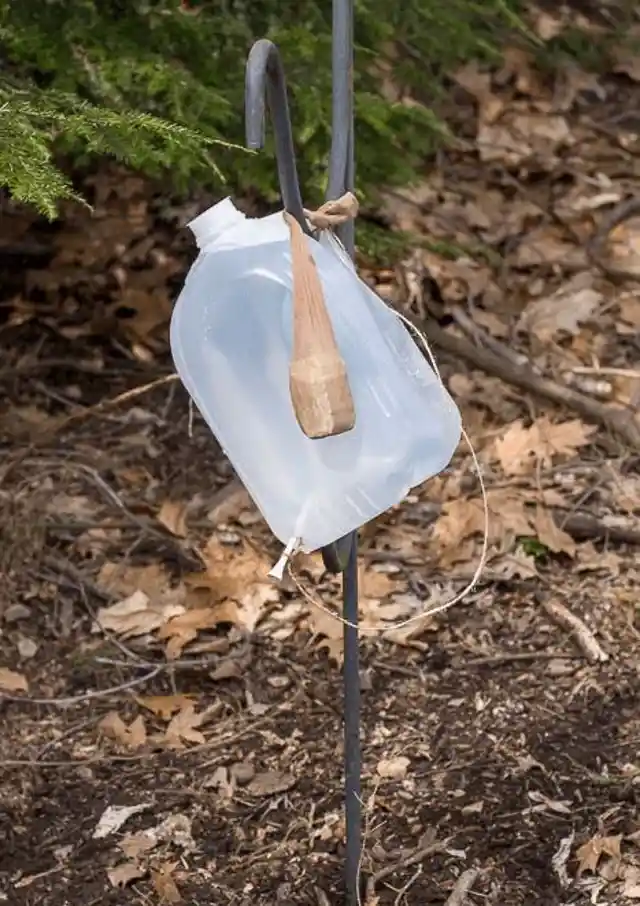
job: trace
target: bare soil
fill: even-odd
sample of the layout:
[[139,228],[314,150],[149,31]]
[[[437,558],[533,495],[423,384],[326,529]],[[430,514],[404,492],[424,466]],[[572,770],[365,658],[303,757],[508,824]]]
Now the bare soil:
[[[170,205],[157,187],[108,169],[85,180],[97,212],[93,219],[70,209],[54,229],[20,211],[9,214],[0,251],[10,274],[3,289],[0,430],[0,666],[29,685],[0,692],[0,902],[22,906],[83,906],[185,902],[197,904],[334,904],[343,899],[342,694],[340,669],[318,623],[281,618],[302,605],[294,587],[285,584],[268,630],[224,623],[205,634],[207,660],[168,662],[156,637],[139,644],[95,628],[98,609],[114,602],[99,578],[106,563],[155,569],[175,587],[200,568],[208,537],[229,550],[230,572],[240,549],[276,557],[279,549],[256,514],[206,515],[233,473],[200,418],[190,416],[186,394],[172,375],[165,334],[172,302],[192,254],[177,226],[203,206]],[[612,541],[607,530],[572,549],[553,551],[498,529],[491,566],[471,596],[398,644],[378,637],[362,640],[365,845],[363,879],[382,873],[374,888],[380,904],[462,904],[449,896],[462,870],[478,869],[467,903],[519,906],[631,902],[640,895],[640,627],[637,544]],[[363,532],[363,579],[396,578],[399,590],[425,602],[432,590],[465,585],[480,539],[467,558],[440,557],[432,530],[445,484],[437,484]],[[514,489],[535,504],[544,489],[566,494],[567,510],[637,530],[638,495],[616,510],[615,489],[637,487],[640,456],[601,431],[574,455],[520,477],[504,474],[487,458],[488,486]],[[456,384],[472,435],[486,446],[517,420],[573,417],[445,356],[443,376]],[[511,334],[512,345],[557,377],[560,356],[633,368],[637,337],[613,323],[619,286],[611,284],[607,320],[544,347]],[[503,191],[507,212],[524,203],[517,182],[479,164],[472,150],[442,158],[442,211],[462,184],[494,198]],[[495,281],[512,294],[494,309],[506,321],[523,303],[525,281],[557,288],[563,264],[522,264],[515,277],[493,262]],[[148,708],[149,696],[191,696],[208,719],[178,746],[167,745],[167,720]],[[588,133],[598,145],[584,168],[626,167],[623,184],[633,169],[627,133],[622,154],[616,132],[602,126],[607,102],[586,98],[600,127]],[[570,165],[532,176],[521,223],[579,182],[575,152]],[[598,644],[606,660],[592,660],[579,633],[557,624],[544,605],[560,599]],[[107,807],[143,806],[117,830],[94,836]],[[157,518],[165,500],[187,505],[187,529],[171,532]],[[459,500],[478,492],[457,459],[445,478],[455,481]],[[305,574],[327,601],[335,600],[338,587],[315,567]],[[448,256],[437,275],[446,310],[452,295]],[[108,735],[103,720],[116,711],[131,737]],[[134,741],[132,728],[142,715],[145,735]],[[602,848],[590,864],[582,845]],[[506,261],[510,246],[502,236],[495,241]],[[378,283],[395,283],[395,272],[377,274]],[[145,849],[139,833],[157,834]]]

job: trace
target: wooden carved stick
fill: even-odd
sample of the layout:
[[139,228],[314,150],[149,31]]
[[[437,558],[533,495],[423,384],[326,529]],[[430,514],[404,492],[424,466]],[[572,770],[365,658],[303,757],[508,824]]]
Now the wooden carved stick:
[[290,368],[290,392],[296,418],[304,434],[312,439],[342,434],[352,429],[355,423],[355,410],[345,365],[337,345],[330,318],[326,307],[319,275],[305,235],[300,225],[292,215],[285,213],[285,219],[290,228],[293,290],[293,350]]

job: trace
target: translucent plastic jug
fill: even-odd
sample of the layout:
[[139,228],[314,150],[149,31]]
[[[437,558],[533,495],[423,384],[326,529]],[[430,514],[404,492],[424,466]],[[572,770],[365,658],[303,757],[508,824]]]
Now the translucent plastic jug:
[[294,415],[289,386],[289,365],[292,343],[292,310],[290,232],[281,212],[259,219],[247,218],[226,198],[189,223],[200,251],[175,305],[171,325],[171,349],[178,374],[275,536],[285,545],[296,537],[300,549],[309,552],[329,544],[400,502],[410,489],[447,467],[461,434],[460,413],[403,324],[359,278],[347,256],[337,253],[335,242],[308,240],[320,277],[339,350],[346,365],[356,413],[355,427],[342,435],[310,440],[302,431]]

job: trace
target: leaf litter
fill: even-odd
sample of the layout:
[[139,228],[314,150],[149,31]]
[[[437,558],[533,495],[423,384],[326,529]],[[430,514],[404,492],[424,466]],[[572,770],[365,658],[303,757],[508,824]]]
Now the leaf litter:
[[[490,800],[511,793],[484,766],[480,791],[473,766],[457,791],[450,763],[442,761],[432,720],[447,728],[447,747],[462,765],[501,732],[500,746],[517,744],[510,730],[521,732],[562,791],[544,791],[525,802],[550,835],[556,833],[577,788],[587,797],[572,818],[591,841],[607,775],[589,788],[556,757],[572,744],[560,735],[567,715],[558,713],[545,726],[549,747],[528,730],[545,719],[527,697],[529,689],[570,712],[575,702],[590,720],[575,725],[583,756],[592,721],[590,704],[609,680],[606,674],[578,673],[569,656],[518,666],[521,686],[505,672],[469,673],[464,660],[530,654],[565,645],[568,629],[555,634],[531,602],[550,583],[565,592],[567,605],[622,663],[633,659],[637,618],[628,548],[567,531],[566,515],[578,513],[600,524],[631,526],[639,513],[633,459],[569,406],[554,409],[455,357],[442,368],[451,387],[464,385],[463,414],[477,445],[487,485],[491,519],[489,565],[468,606],[387,632],[367,646],[363,658],[390,657],[389,665],[417,676],[374,674],[375,719],[366,725],[371,773],[412,783],[425,760],[440,765],[441,779],[428,768],[439,797],[451,792],[449,818],[428,817],[460,832],[479,801],[488,827],[534,845],[535,835],[519,800],[506,819]],[[423,184],[386,203],[392,224],[418,231],[430,242],[400,274],[414,289],[402,295],[390,274],[362,265],[366,279],[392,290],[413,315],[432,312],[422,282],[430,279],[439,293],[444,329],[473,343],[511,353],[558,383],[588,368],[595,382],[613,387],[609,400],[632,407],[633,377],[606,374],[606,369],[633,371],[640,304],[637,288],[626,278],[615,284],[588,256],[588,241],[634,182],[626,132],[615,139],[592,127],[589,107],[611,85],[575,67],[552,79],[541,76],[529,55],[507,47],[501,71],[471,68],[454,76],[474,102],[473,140],[427,174]],[[294,685],[309,683],[325,665],[304,660],[313,649],[339,663],[342,656],[342,625],[298,595],[289,582],[277,587],[265,577],[277,552],[243,489],[223,502],[209,489],[229,482],[229,470],[199,454],[213,446],[195,419],[196,445],[189,446],[186,426],[177,451],[167,440],[166,399],[157,392],[112,410],[99,443],[93,443],[89,421],[69,437],[94,455],[101,474],[112,475],[124,508],[109,510],[81,488],[52,481],[46,519],[58,546],[103,595],[94,624],[132,651],[176,666],[149,695],[132,695],[98,722],[104,744],[136,757],[164,748],[180,768],[220,734],[217,715],[244,715],[260,720],[271,714],[263,696],[284,673],[279,657],[245,690],[256,662],[211,685],[211,675],[225,676],[224,659],[194,676],[182,660],[220,651],[219,640],[270,638],[305,664]],[[461,449],[448,471],[362,531],[362,625],[406,619],[449,599],[471,575],[479,553],[484,523],[480,497],[466,453]],[[250,763],[254,797],[290,796],[305,814],[310,802],[298,798],[314,781],[308,764],[340,762],[326,745],[323,708],[336,694],[337,671],[331,665],[329,693],[305,686],[313,709],[302,724],[306,699],[292,722],[250,735],[244,751],[231,741],[211,769],[198,767],[190,782],[196,787],[222,770],[227,782],[206,784],[217,805],[200,798],[198,807],[213,819],[211,835],[233,833],[219,847],[247,851],[255,826],[257,845],[268,847],[269,825],[240,814],[233,764]],[[161,362],[171,293],[144,287],[124,252],[127,292],[121,294],[137,315],[118,328],[117,341],[134,362]],[[146,877],[152,895],[174,903],[184,884],[169,835],[138,832],[121,839],[124,861],[108,870],[115,887]],[[629,900],[638,897],[637,845],[623,834],[619,859],[598,842],[583,851],[570,844],[566,862],[571,884],[593,877]],[[100,337],[99,317],[75,324],[66,302],[55,320],[26,297],[20,302],[21,316],[46,322],[61,338]],[[634,272],[638,225],[631,219],[613,230],[603,247],[606,262]],[[297,564],[308,588],[333,612],[339,613],[339,586],[315,556]],[[90,262],[82,228],[65,253],[81,272],[107,272],[109,241],[100,243]],[[535,29],[545,42],[567,29],[572,13],[565,9],[535,13]],[[528,857],[505,846],[514,863],[501,877],[501,897],[521,902],[514,874],[529,871]],[[140,202],[140,186],[118,176],[104,190],[125,212]],[[51,421],[48,403],[34,393],[15,408],[35,430]],[[23,694],[34,684],[30,681],[9,667],[0,668],[0,687]],[[630,721],[623,707],[609,703],[606,727],[612,738]],[[342,840],[338,813],[335,834],[328,813],[312,834],[313,840]],[[112,366],[112,353],[80,347],[87,368]],[[100,229],[120,238],[129,214],[98,218]],[[425,900],[441,895],[451,881],[437,870],[438,892],[419,881],[414,892]],[[33,281],[57,293],[55,261]],[[139,537],[140,521],[162,527],[151,545]],[[160,268],[165,276],[181,273],[182,261],[176,256]],[[197,485],[188,490],[177,473],[191,474],[197,457]],[[233,876],[250,878],[250,870],[229,858]],[[613,740],[593,766],[613,763]],[[185,567],[182,556],[195,553],[202,568]],[[128,391],[99,379],[108,396]],[[23,600],[40,600],[43,586],[36,584]],[[529,891],[547,883],[539,873],[529,879]],[[227,857],[217,858],[211,876],[217,880]],[[468,317],[467,328],[452,316],[458,306]],[[467,690],[480,684],[484,690],[482,703]],[[4,663],[15,664],[16,635]],[[53,597],[57,609],[66,593],[62,584]],[[310,795],[321,804],[325,783]],[[73,382],[86,395],[88,385],[74,375]],[[620,836],[603,828],[599,841]],[[400,797],[392,810],[411,809]],[[86,754],[87,740],[70,751]],[[278,828],[277,806],[268,819]],[[315,745],[300,748],[305,733]],[[396,756],[395,737],[406,747]],[[541,693],[540,676],[551,678]],[[624,687],[614,700],[626,702]]]

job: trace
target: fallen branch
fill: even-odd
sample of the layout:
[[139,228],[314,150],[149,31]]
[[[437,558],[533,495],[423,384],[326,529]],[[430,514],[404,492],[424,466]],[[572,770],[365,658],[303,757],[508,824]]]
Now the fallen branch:
[[479,870],[475,869],[468,869],[461,874],[457,880],[451,893],[443,906],[464,906],[467,900],[468,895],[479,874]]
[[581,619],[576,616],[562,603],[552,600],[547,600],[542,602],[543,609],[554,622],[569,633],[585,656],[592,663],[598,662],[602,663],[609,660],[609,656],[601,647],[592,632]]
[[564,516],[557,511],[553,513],[555,524],[575,540],[607,540],[615,543],[640,545],[640,531],[622,526],[609,525],[594,517],[581,514],[572,514]]
[[520,388],[538,395],[554,403],[568,407],[589,421],[598,424],[607,431],[616,436],[635,452],[640,452],[640,425],[632,411],[603,404],[579,392],[536,373],[530,364],[513,365],[508,356],[477,346],[464,338],[456,336],[432,321],[425,322],[408,314],[407,318],[420,330],[425,332],[429,340],[442,349],[484,371]]

